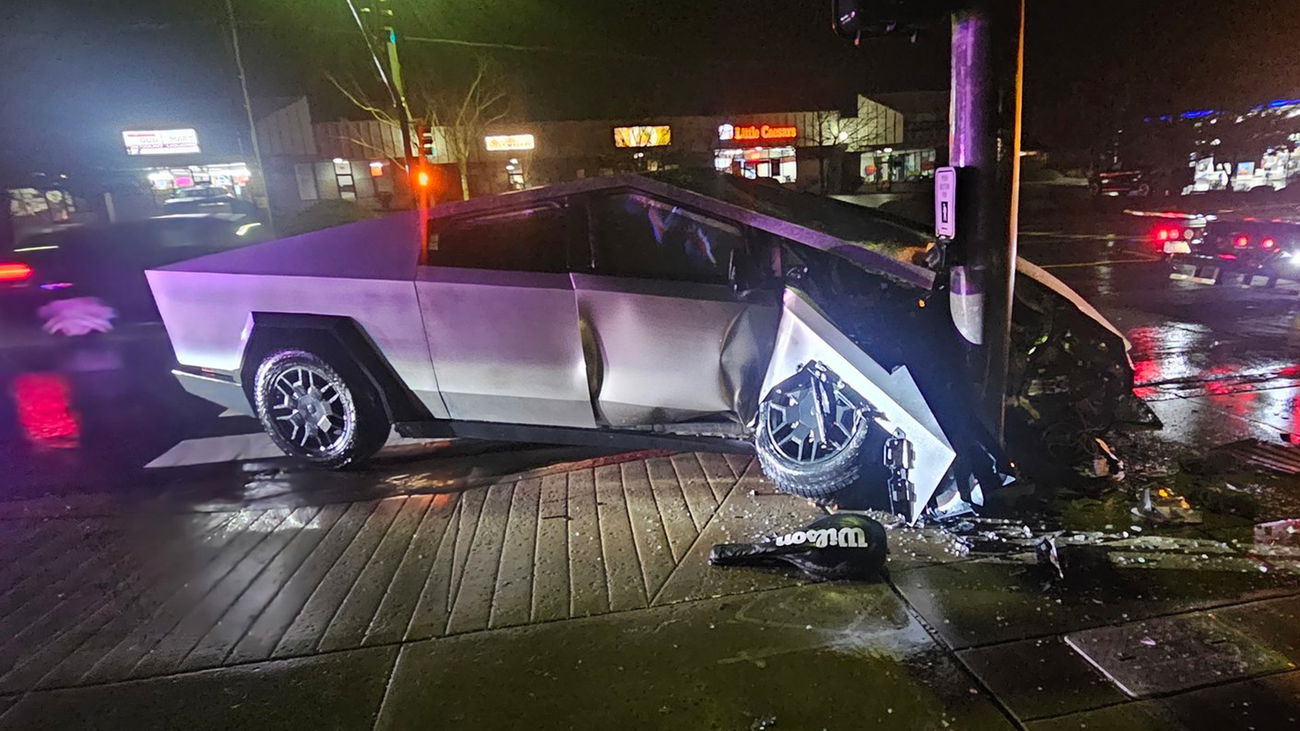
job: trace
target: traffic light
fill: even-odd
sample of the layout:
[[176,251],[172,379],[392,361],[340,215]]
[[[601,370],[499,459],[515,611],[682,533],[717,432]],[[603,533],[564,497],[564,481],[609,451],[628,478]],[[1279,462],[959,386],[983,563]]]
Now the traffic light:
[[957,4],[954,0],[832,0],[832,20],[835,31],[844,38],[857,42],[863,37],[897,34],[914,34],[943,20]]
[[433,134],[432,130],[421,130],[419,135],[421,155],[431,162],[437,153],[434,143]]
[[416,183],[419,188],[424,189],[429,189],[431,182],[431,177],[429,172],[425,169],[419,169],[416,173]]

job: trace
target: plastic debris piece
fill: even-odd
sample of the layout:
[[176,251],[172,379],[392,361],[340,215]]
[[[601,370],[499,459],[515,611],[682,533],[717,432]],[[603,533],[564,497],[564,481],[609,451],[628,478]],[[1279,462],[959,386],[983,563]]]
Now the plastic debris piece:
[[1257,524],[1254,528],[1254,540],[1256,544],[1280,546],[1300,547],[1300,518],[1290,518]]
[[710,550],[709,563],[720,566],[759,566],[783,563],[794,566],[810,577],[821,579],[875,579],[881,576],[886,556],[886,530],[879,522],[858,513],[838,513],[820,518],[803,528],[756,543],[740,544],[717,544]]
[[1185,498],[1166,488],[1148,488],[1143,489],[1139,506],[1137,510],[1139,514],[1155,523],[1180,525],[1199,524],[1204,522],[1200,512],[1192,508]]
[[1125,467],[1124,463],[1113,450],[1110,445],[1099,437],[1093,437],[1095,449],[1092,464],[1092,476],[1118,481],[1125,479]]
[[1052,537],[1046,536],[1041,539],[1037,546],[1036,555],[1039,564],[1050,568],[1055,574],[1057,579],[1064,579],[1064,572],[1061,564],[1059,554],[1055,542]]

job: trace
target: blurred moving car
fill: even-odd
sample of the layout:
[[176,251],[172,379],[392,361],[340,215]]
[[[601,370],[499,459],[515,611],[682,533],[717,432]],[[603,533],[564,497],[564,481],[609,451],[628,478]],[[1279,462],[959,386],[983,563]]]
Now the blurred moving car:
[[[341,226],[154,269],[147,274],[180,365],[175,374],[190,392],[257,418],[284,452],[331,469],[360,465],[381,447],[393,426],[405,436],[462,437],[620,446],[750,450],[779,489],[816,500],[838,502],[851,489],[864,506],[890,510],[914,521],[931,510],[943,514],[982,501],[982,491],[1003,485],[998,448],[978,424],[965,368],[965,347],[950,315],[945,268],[930,234],[911,222],[858,206],[726,175],[676,172],[580,181],[439,206],[424,221],[412,213]],[[1110,424],[1119,401],[1132,398],[1132,371],[1120,333],[1053,276],[1022,262],[1010,401],[1034,418],[1056,418],[1065,410],[1088,410],[1079,423]]]
[[71,226],[49,230],[25,238],[10,251],[0,253],[0,312],[9,319],[32,321],[41,307],[55,300],[89,297],[97,298],[117,311],[120,321],[157,320],[157,313],[143,272],[147,269],[242,246],[267,239],[266,226],[237,214],[176,214],[141,220],[103,225]]
[[1154,236],[1161,252],[1167,255],[1174,266],[1171,278],[1205,284],[1222,284],[1230,277],[1240,276],[1244,285],[1274,286],[1280,279],[1300,281],[1300,222],[1282,219],[1263,220],[1250,218],[1232,220],[1210,216],[1158,226]]
[[200,185],[182,190],[162,203],[165,214],[205,213],[212,214],[228,214],[246,216],[251,220],[259,220],[262,214],[260,209],[254,204],[236,196],[230,191],[220,187]]

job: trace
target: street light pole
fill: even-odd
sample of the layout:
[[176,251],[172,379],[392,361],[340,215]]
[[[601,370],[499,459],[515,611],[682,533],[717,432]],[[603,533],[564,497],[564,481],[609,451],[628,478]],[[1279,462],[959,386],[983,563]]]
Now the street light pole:
[[384,18],[388,21],[382,29],[385,34],[388,53],[390,76],[397,99],[397,111],[402,128],[401,132],[405,155],[408,160],[408,168],[414,171],[415,167],[410,161],[413,147],[411,134],[412,120],[408,103],[405,94],[397,46],[397,35],[392,23],[392,13],[391,9],[386,8],[387,0],[380,0],[381,6],[387,14]]
[[[393,12],[387,0],[377,0],[377,9],[365,4],[359,10],[352,0],[346,1],[378,72],[379,77],[387,89],[398,118],[403,149],[402,158],[409,178],[416,171],[412,155],[413,143],[411,132],[411,115],[404,91],[397,48],[397,37],[393,19]],[[379,15],[387,53],[387,69],[373,46],[370,32],[362,17],[362,13]]]
[[957,257],[967,265],[983,293],[982,341],[976,351],[973,376],[982,384],[981,403],[985,425],[1001,440],[1005,421],[1005,396],[1017,255],[1024,23],[1024,0],[975,0],[952,14],[950,163],[958,172]]
[[257,131],[247,84],[245,70],[242,60],[241,49],[232,0],[225,0],[228,21],[230,28],[234,59],[240,84],[242,98],[251,140],[251,144],[262,191],[266,197],[267,206],[266,211],[268,227],[274,232],[275,227],[265,167],[263,163]]

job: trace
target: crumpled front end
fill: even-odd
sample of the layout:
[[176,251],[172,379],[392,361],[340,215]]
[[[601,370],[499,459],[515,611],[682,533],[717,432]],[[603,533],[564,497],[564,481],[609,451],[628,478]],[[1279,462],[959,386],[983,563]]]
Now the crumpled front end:
[[[781,468],[806,476],[805,482],[836,478],[866,478],[871,475],[861,472],[826,474],[840,469],[875,471],[878,488],[894,511],[915,522],[944,482],[957,454],[906,366],[887,370],[854,343],[801,291],[787,288],[773,354],[760,392],[764,395],[756,431],[756,448],[765,471],[780,487],[784,486],[774,473]],[[850,418],[844,417],[845,403],[856,403],[858,413]],[[792,481],[788,491],[817,498]],[[857,450],[845,459],[845,449]]]

